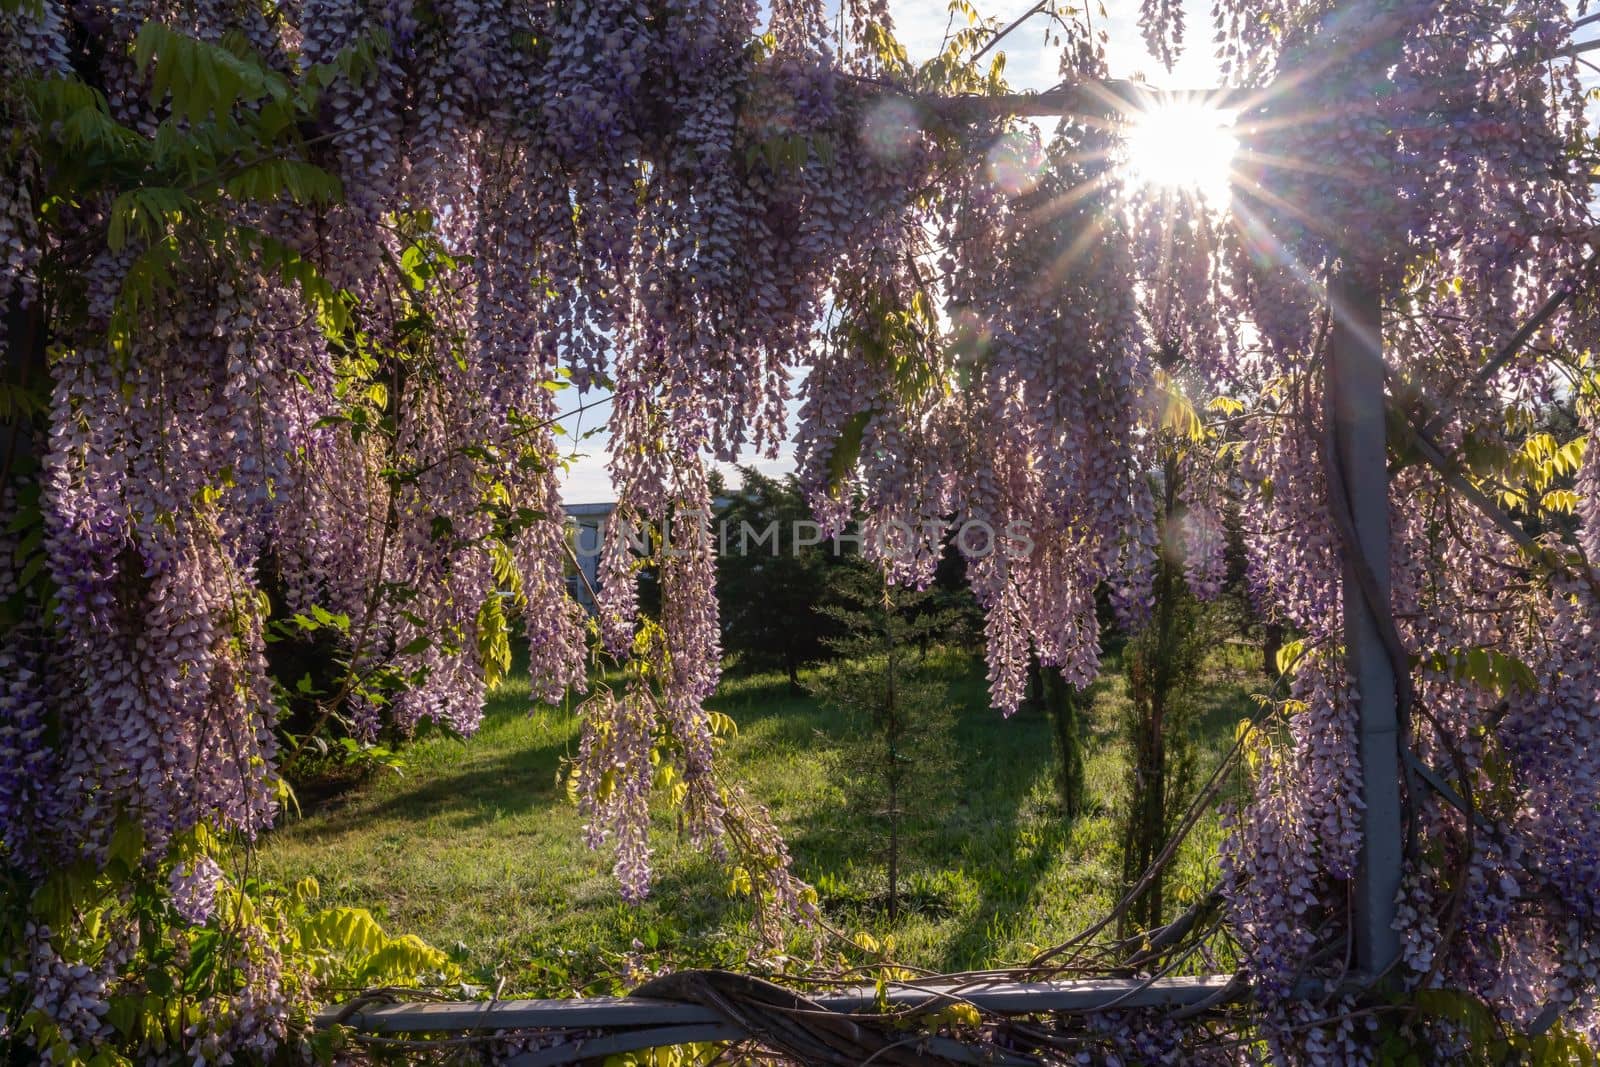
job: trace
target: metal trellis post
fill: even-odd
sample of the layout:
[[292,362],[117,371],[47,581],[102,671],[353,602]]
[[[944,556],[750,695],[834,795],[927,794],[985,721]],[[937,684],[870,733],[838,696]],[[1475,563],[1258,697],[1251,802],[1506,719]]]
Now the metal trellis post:
[[[1353,923],[1357,968],[1369,977],[1381,974],[1398,958],[1399,938],[1394,926],[1402,863],[1401,773],[1395,672],[1380,635],[1378,617],[1363,595],[1352,563],[1346,562],[1343,585],[1344,626],[1349,672],[1357,690],[1359,753],[1362,775],[1363,829],[1355,889]],[[1348,266],[1336,273],[1329,286],[1332,324],[1328,387],[1335,421],[1334,439],[1357,540],[1385,603],[1389,595],[1389,531],[1384,369],[1382,360],[1380,299],[1376,283]]]

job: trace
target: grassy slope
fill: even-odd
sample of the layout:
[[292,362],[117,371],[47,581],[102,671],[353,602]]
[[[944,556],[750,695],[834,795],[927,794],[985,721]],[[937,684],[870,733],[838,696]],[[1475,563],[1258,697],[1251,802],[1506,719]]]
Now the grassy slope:
[[[608,988],[635,939],[646,965],[740,965],[749,945],[745,911],[725,893],[726,877],[708,857],[677,841],[669,818],[657,820],[656,893],[639,908],[619,903],[606,856],[582,848],[580,819],[559,780],[561,760],[576,746],[577,724],[571,712],[542,708],[526,713],[527,685],[514,681],[496,691],[481,731],[469,741],[427,740],[408,749],[405,776],[385,775],[292,820],[265,840],[258,856],[266,874],[279,880],[315,875],[329,901],[375,908],[396,931],[413,932],[457,955],[482,981],[505,977],[507,991],[557,993]],[[1117,726],[1128,700],[1115,670],[1095,687],[1087,743],[1091,814],[1066,827],[1054,798],[1050,732],[1042,713],[1025,711],[1007,720],[988,708],[981,671],[963,658],[940,661],[959,705],[956,772],[948,777],[946,809],[922,820],[910,854],[912,896],[922,905],[890,929],[870,901],[882,878],[863,861],[865,828],[830,777],[828,752],[844,740],[839,717],[790,691],[776,674],[729,678],[712,703],[739,722],[739,735],[728,748],[728,772],[773,809],[803,876],[817,885],[832,925],[888,940],[896,959],[945,971],[1016,962],[1103,914],[1114,899],[1118,871],[1116,814],[1124,796],[1125,757]],[[1230,739],[1234,722],[1246,712],[1251,679],[1219,662],[1209,686],[1201,731],[1205,772]],[[1213,818],[1184,852],[1172,899],[1212,881],[1217,832]]]

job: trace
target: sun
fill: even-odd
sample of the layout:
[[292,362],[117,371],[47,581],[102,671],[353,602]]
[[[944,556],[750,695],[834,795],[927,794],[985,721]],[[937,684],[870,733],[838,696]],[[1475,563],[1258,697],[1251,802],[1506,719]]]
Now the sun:
[[1214,207],[1225,207],[1231,195],[1233,159],[1238,147],[1233,128],[1235,114],[1199,101],[1167,101],[1156,104],[1134,117],[1125,134],[1125,165],[1130,176],[1140,183],[1198,194]]

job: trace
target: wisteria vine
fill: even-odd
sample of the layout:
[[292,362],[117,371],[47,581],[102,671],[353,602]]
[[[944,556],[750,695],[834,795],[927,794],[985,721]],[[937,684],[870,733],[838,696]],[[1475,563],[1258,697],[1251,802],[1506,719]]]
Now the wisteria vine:
[[[705,708],[719,665],[707,464],[795,439],[812,510],[833,531],[856,521],[863,545],[901,582],[929,581],[950,522],[1026,532],[1025,553],[967,545],[996,705],[1015,708],[1033,657],[1084,687],[1099,671],[1098,591],[1130,625],[1147,611],[1158,542],[1155,435],[1182,390],[1221,413],[1184,484],[1187,578],[1202,597],[1220,585],[1224,501],[1240,508],[1256,607],[1299,635],[1290,695],[1253,743],[1258,779],[1226,849],[1223,893],[1273,1056],[1349,1064],[1376,1055],[1346,986],[1347,890],[1361,831],[1354,692],[1339,663],[1342,544],[1331,516],[1323,384],[1329,273],[1360,268],[1382,287],[1393,422],[1393,618],[1414,693],[1413,758],[1454,782],[1452,796],[1412,783],[1400,987],[1466,990],[1512,1027],[1593,1032],[1600,875],[1600,667],[1596,666],[1600,482],[1594,365],[1595,143],[1572,53],[1575,17],[1565,0],[1219,1],[1217,42],[1241,107],[1234,201],[1228,209],[1126,187],[1117,114],[1068,116],[1051,133],[950,99],[1002,92],[981,24],[920,68],[903,57],[882,4],[772,3],[764,27],[754,0],[522,3],[511,0],[312,0],[269,8],[223,0],[10,0],[1,7],[0,281],[7,360],[0,701],[0,860],[24,899],[62,901],[118,862],[174,924],[212,923],[231,888],[207,841],[254,838],[281,810],[283,749],[332,729],[363,740],[429,723],[469,733],[519,630],[539,700],[583,695],[594,656],[620,664],[624,681],[587,695],[573,779],[592,845],[612,847],[625,896],[649,891],[651,797],[667,792],[692,836],[738,863],[764,917],[812,907],[766,814],[716,771],[717,723]],[[137,1042],[109,1016],[112,999],[140,988],[140,922],[87,938],[23,915],[4,940],[5,1035],[58,1060]],[[559,432],[566,392],[611,394],[609,468],[619,496],[592,624],[568,593]],[[207,1022],[175,1039],[205,1052],[278,1047],[309,988],[258,928]],[[1104,45],[1088,17],[1056,13],[1069,85],[1105,77]],[[1181,3],[1141,3],[1144,40],[1170,66],[1186,36]],[[1139,1056],[1182,1042],[1131,1017],[1105,1025]],[[635,578],[648,565],[664,593],[658,616],[641,613]],[[641,549],[627,536],[635,522],[674,533]],[[1450,1049],[1465,1031],[1440,1024],[1429,1040]],[[1559,292],[1531,337],[1519,327]]]

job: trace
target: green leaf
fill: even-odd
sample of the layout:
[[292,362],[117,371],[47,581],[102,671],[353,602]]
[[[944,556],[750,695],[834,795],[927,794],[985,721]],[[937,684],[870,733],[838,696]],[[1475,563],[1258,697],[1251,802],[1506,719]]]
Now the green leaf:
[[1538,688],[1538,680],[1533,671],[1519,659],[1496,649],[1475,646],[1467,648],[1432,654],[1421,661],[1425,666],[1446,676],[1459,683],[1476,686],[1502,697],[1513,695],[1518,692],[1531,692]]
[[497,684],[510,670],[512,661],[509,626],[506,621],[501,596],[491,595],[479,610],[476,621],[477,650],[480,662],[484,668],[485,680],[490,685]]
[[141,824],[135,819],[123,818],[118,820],[114,829],[108,852],[109,858],[126,864],[130,870],[135,869],[139,864],[143,856],[144,844],[144,834]]
[[1305,652],[1305,644],[1303,640],[1295,639],[1284,643],[1277,651],[1275,658],[1275,665],[1280,675],[1292,675],[1297,668]]
[[331,613],[320,605],[312,605],[310,609],[312,616],[319,625],[333,627],[343,633],[348,633],[350,626],[350,620],[348,615]]
[[868,412],[856,412],[848,418],[841,429],[828,458],[828,488],[836,492],[859,458],[864,431],[869,419]]

